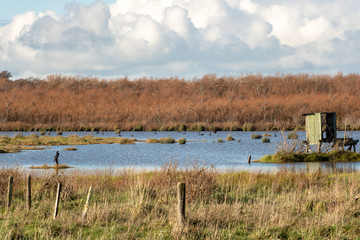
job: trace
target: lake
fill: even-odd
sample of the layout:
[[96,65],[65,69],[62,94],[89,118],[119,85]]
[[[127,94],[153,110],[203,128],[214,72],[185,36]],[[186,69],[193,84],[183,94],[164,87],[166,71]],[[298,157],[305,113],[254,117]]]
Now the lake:
[[[176,139],[185,137],[187,141],[185,145],[175,144],[152,144],[139,142],[129,145],[112,144],[90,145],[76,145],[77,151],[64,151],[68,146],[52,146],[48,147],[44,150],[25,150],[18,153],[4,154],[0,154],[0,164],[8,166],[19,166],[27,168],[33,165],[42,165],[44,164],[53,165],[53,159],[56,151],[60,151],[59,163],[71,166],[78,170],[91,170],[115,168],[158,169],[165,163],[171,160],[178,161],[181,168],[196,161],[200,164],[205,164],[208,166],[214,166],[217,170],[238,171],[260,171],[264,172],[273,171],[277,171],[283,168],[291,168],[297,170],[316,170],[320,167],[326,169],[332,169],[334,168],[360,170],[360,163],[303,163],[285,164],[259,163],[253,162],[248,165],[248,158],[250,154],[253,160],[258,159],[265,155],[276,153],[277,146],[283,142],[283,138],[281,132],[233,132],[221,131],[216,133],[202,132],[121,132],[121,137],[135,138],[139,140],[145,140],[149,138],[172,137]],[[114,132],[63,132],[63,136],[67,136],[75,134],[79,136],[92,135],[96,137],[114,137],[119,136]],[[266,133],[270,135],[270,143],[262,143],[262,139],[251,139],[251,134],[258,134],[262,135]],[[355,131],[346,133],[355,139],[360,139],[360,131]],[[233,141],[216,142],[219,138],[225,140],[229,133],[237,140]],[[299,141],[305,140],[305,132],[300,131],[296,132],[299,137]],[[4,135],[13,137],[17,132],[0,132],[0,136]],[[40,132],[20,132],[25,136],[35,133],[40,135]],[[344,136],[344,132],[338,132],[338,137]],[[56,132],[47,132],[52,136],[56,136]],[[285,137],[290,132],[284,132]]]

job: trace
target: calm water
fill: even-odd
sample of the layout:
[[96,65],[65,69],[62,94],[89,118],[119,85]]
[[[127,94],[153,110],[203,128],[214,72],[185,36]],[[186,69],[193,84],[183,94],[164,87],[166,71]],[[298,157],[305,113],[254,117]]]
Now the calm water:
[[[335,165],[330,163],[308,163],[284,164],[256,163],[248,164],[248,158],[250,154],[253,159],[258,159],[267,154],[272,154],[276,152],[276,146],[280,144],[283,140],[280,132],[219,132],[210,134],[207,132],[122,132],[120,136],[145,140],[149,138],[171,137],[178,139],[182,137],[186,138],[188,142],[184,145],[174,144],[157,144],[137,143],[130,145],[111,144],[101,145],[84,145],[74,146],[79,150],[75,151],[64,151],[68,146],[52,146],[43,150],[29,150],[11,154],[0,154],[0,164],[5,164],[9,166],[19,165],[25,168],[34,165],[53,164],[53,158],[56,151],[60,151],[59,163],[69,165],[81,170],[106,169],[111,167],[118,168],[131,167],[143,169],[153,169],[159,168],[166,162],[172,159],[178,161],[181,168],[190,162],[198,161],[201,164],[211,165],[220,170],[233,170],[256,171],[276,171],[285,167],[300,170],[306,169],[331,168],[342,168],[360,170],[360,163],[339,163]],[[63,132],[63,136],[68,136],[74,134],[81,136],[90,135],[104,137],[111,137],[118,136],[113,132]],[[262,143],[261,139],[255,140],[250,138],[253,133],[262,135],[265,133],[271,134],[271,143]],[[230,142],[217,143],[218,138],[225,139],[229,133],[237,140]],[[360,139],[360,132],[356,131],[347,134],[356,139]],[[299,141],[305,140],[305,132],[296,132],[299,136]],[[0,136],[2,135],[13,136],[17,132],[0,132]],[[22,132],[23,135],[29,135],[34,132]],[[337,137],[342,137],[345,133],[339,132]],[[56,132],[51,132],[51,136],[56,136]],[[240,142],[236,141],[240,138]]]

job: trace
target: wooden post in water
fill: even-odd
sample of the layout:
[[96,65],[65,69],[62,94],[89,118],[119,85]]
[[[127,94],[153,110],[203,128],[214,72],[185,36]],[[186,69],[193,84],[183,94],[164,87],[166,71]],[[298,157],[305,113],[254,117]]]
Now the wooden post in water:
[[12,199],[13,187],[13,176],[10,176],[9,178],[8,189],[7,208],[9,209],[11,206]]
[[248,164],[251,164],[251,155],[249,155],[248,162]]
[[27,208],[29,212],[31,208],[31,175],[27,175],[27,195],[26,193],[27,199]]
[[54,210],[54,214],[53,219],[55,219],[58,213],[58,209],[60,197],[61,188],[61,184],[60,182],[58,183],[57,192],[55,206]]
[[83,216],[82,215],[83,219],[85,219],[88,211],[89,202],[91,197],[92,191],[93,188],[91,187],[90,186],[89,191],[87,197],[87,199],[84,207]]
[[185,225],[185,183],[181,182],[180,181],[177,185],[177,194],[178,204],[177,208],[178,218],[178,227],[183,228]]

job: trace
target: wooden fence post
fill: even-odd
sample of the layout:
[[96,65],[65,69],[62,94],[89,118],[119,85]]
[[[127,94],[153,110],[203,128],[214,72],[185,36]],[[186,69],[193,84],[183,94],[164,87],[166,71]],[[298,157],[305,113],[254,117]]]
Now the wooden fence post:
[[181,182],[180,181],[177,185],[177,193],[178,205],[177,209],[178,215],[178,227],[179,227],[183,228],[185,224],[185,183]]
[[249,155],[248,162],[248,164],[251,164],[251,155]]
[[7,206],[8,210],[11,206],[12,199],[13,189],[13,176],[11,176],[9,177],[8,190],[8,196],[7,201],[8,199]]
[[60,182],[58,183],[57,192],[55,206],[54,210],[54,214],[53,219],[55,219],[58,213],[58,209],[60,197],[61,188],[61,184]]
[[89,202],[91,197],[92,191],[92,189],[94,188],[90,187],[88,193],[86,202],[84,207],[83,216],[82,215],[83,219],[85,219],[88,211]]
[[31,175],[27,175],[27,195],[26,193],[27,199],[27,208],[29,212],[31,208]]

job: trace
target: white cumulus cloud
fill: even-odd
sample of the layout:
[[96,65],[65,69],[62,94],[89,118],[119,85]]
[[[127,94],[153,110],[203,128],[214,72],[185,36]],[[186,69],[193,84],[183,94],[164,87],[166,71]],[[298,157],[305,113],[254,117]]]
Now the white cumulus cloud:
[[358,55],[360,35],[360,2],[349,0],[290,1],[278,0],[209,0],[205,2],[198,0],[120,0],[108,5],[98,0],[89,5],[74,3],[67,4],[63,15],[56,14],[52,9],[41,13],[27,12],[14,16],[12,20],[0,24],[0,67],[11,72],[14,76],[29,77],[29,74],[41,76],[54,73],[92,75],[105,77],[124,76],[149,76],[160,77],[177,76],[189,78],[201,76],[208,73],[215,73],[221,75],[235,75],[243,73],[308,72],[333,73],[337,71],[356,72],[360,59]]

